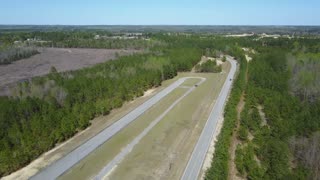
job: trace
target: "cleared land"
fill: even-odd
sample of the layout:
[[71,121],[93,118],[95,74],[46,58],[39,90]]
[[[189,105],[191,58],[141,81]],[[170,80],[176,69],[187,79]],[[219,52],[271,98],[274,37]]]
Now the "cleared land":
[[86,67],[87,67],[116,58],[116,54],[121,55],[119,56],[132,54],[139,51],[135,50],[109,49],[93,49],[71,48],[42,48],[38,50],[42,53],[36,55],[29,58],[20,60],[7,65],[0,65],[0,96],[6,95],[10,95],[10,88],[17,82],[26,80],[36,76],[41,76],[49,73],[52,66],[56,68],[58,72],[80,69]]
[[[219,92],[226,77],[227,73],[217,74],[204,74],[185,73],[177,75],[178,77],[193,76],[205,77],[207,80],[194,91],[187,96],[176,105],[133,149],[131,153],[116,167],[113,170],[106,178],[113,179],[178,179],[180,178],[187,163],[190,155],[207,119]],[[196,80],[189,80],[180,87],[197,84]],[[229,64],[223,66],[225,70],[229,70]],[[171,104],[165,104],[166,108]],[[151,113],[148,119],[152,119]]]
[[[223,75],[219,74],[200,74],[201,78],[206,76],[207,80],[188,96],[186,97],[173,108],[154,128],[150,133],[146,135],[132,151],[114,170],[110,175],[108,179],[179,179],[182,173],[194,146],[201,132],[210,111],[210,107],[214,101],[221,87],[223,80]],[[183,74],[187,76],[191,74]]]

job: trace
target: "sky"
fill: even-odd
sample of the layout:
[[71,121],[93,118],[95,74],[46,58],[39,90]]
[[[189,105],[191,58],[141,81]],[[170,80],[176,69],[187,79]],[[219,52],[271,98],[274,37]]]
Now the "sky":
[[157,0],[78,0],[0,0],[0,24],[48,25],[320,25],[320,0]]

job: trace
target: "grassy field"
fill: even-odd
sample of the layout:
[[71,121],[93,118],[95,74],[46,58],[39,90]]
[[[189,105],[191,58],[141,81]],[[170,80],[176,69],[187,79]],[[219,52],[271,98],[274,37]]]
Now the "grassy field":
[[[213,106],[215,100],[221,88],[227,74],[214,74],[210,73],[206,74],[196,73],[179,73],[176,78],[164,82],[163,87],[167,86],[181,77],[192,76],[204,77],[208,79],[176,105],[135,147],[131,153],[123,160],[110,176],[110,179],[132,179],[133,176],[136,179],[156,179],[160,178],[171,179],[179,179],[187,162],[196,141],[199,136]],[[60,177],[60,179],[87,179],[97,174],[103,167],[144,129],[176,100],[184,94],[187,90],[186,88],[177,88],[135,121],[129,125],[100,147],[70,170]],[[188,79],[180,86],[182,87],[195,85],[200,79]],[[225,66],[226,71],[230,66]]]

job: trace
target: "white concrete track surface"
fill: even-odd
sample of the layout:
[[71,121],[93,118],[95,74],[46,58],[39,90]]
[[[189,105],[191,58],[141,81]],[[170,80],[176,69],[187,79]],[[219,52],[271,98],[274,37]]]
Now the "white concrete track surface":
[[163,90],[151,98],[129,113],[110,126],[106,128],[90,139],[75,149],[65,156],[56,161],[42,170],[31,178],[35,180],[40,180],[47,179],[45,180],[55,179],[61,175],[72,167],[92,152],[98,147],[108,140],[114,135],[124,128],[140,116],[158,102],[170,93],[188,79],[193,78],[199,78],[197,77],[185,77],[179,79]]
[[224,84],[217,100],[212,110],[203,130],[195,147],[183,174],[181,178],[183,180],[195,180],[199,178],[200,171],[202,167],[205,158],[215,131],[217,123],[219,119],[223,114],[224,106],[232,86],[232,84],[236,70],[237,63],[235,60],[228,56],[227,61],[231,63],[231,68],[227,78]]
[[[177,104],[189,94],[196,88],[195,86],[189,87],[183,86],[179,86],[184,88],[188,88],[190,89],[186,92],[179,98],[168,107],[163,113],[150,123],[150,125],[145,129],[129,144],[110,162],[104,167],[94,179],[98,180],[103,179],[103,177],[109,173],[115,166],[117,166],[126,155],[130,153],[134,146],[139,143],[140,140],[157,124],[164,118],[166,114],[172,110]],[[196,84],[198,86],[203,83],[206,79],[201,77],[187,77],[190,78],[194,78],[201,79],[201,81]]]

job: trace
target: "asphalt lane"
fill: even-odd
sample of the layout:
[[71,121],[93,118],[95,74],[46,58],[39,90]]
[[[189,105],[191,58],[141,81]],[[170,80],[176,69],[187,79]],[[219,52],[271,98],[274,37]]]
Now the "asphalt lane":
[[202,166],[214,134],[216,127],[218,121],[221,116],[222,118],[225,103],[227,99],[230,89],[231,91],[232,84],[236,70],[237,62],[228,56],[227,59],[231,64],[231,68],[227,78],[220,93],[207,121],[204,128],[194,149],[190,158],[183,174],[180,180],[194,180],[198,179]]
[[186,80],[194,77],[185,77],[179,79],[163,90],[154,96],[132,111],[114,123],[110,126],[100,132],[95,136],[90,139],[75,149],[65,156],[61,158],[45,168],[41,170],[35,175],[29,178],[35,180],[41,180],[45,179],[48,180],[55,179],[61,175],[72,167],[92,152],[98,147],[108,140],[114,135],[124,128],[140,116],[146,111],[182,84]]

